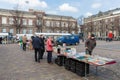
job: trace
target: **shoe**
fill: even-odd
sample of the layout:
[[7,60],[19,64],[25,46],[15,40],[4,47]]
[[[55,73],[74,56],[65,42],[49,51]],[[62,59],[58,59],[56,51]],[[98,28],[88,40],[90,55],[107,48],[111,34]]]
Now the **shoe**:
[[53,64],[53,62],[48,62],[49,64]]

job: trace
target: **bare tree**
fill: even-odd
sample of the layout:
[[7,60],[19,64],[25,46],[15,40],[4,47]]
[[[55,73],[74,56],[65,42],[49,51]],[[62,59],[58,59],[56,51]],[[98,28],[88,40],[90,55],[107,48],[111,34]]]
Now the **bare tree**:
[[71,33],[72,22],[70,22],[70,18],[68,18],[68,33]]
[[93,19],[91,15],[89,26],[88,29],[90,33],[93,33],[93,25],[94,27],[93,23]]
[[120,30],[119,21],[119,17],[116,17],[114,23],[115,27],[115,31],[118,32],[116,36],[120,36]]
[[42,16],[43,15],[39,14],[35,16],[37,17],[35,24],[37,28],[37,32],[42,32]]
[[19,34],[21,29],[23,25],[23,16],[24,12],[19,10],[19,5],[17,5],[14,9],[13,11],[12,9],[10,13],[12,14],[13,21],[12,19],[13,23],[13,26],[17,27],[16,28],[16,33],[18,33]]

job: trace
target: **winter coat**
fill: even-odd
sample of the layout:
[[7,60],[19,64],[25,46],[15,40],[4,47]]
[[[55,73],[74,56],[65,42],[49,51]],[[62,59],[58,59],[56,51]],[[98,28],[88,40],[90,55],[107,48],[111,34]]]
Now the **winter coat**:
[[27,38],[28,37],[24,36],[22,38],[23,43],[26,43],[27,42]]
[[41,49],[42,43],[39,37],[34,37],[32,41],[33,48],[37,48]]
[[48,38],[46,44],[46,51],[53,51],[53,47],[52,40]]
[[94,39],[87,39],[85,43],[85,48],[86,46],[88,50],[91,51],[95,48],[96,44],[96,40]]

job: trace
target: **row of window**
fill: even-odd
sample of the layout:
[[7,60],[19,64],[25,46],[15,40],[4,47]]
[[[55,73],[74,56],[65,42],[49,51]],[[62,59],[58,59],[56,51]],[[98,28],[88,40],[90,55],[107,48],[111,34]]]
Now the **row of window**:
[[[2,17],[2,24],[14,24],[15,19],[11,18],[8,19],[10,21],[8,22],[7,23],[7,17]],[[22,21],[23,25],[33,25],[33,20],[31,19],[28,20],[28,24],[27,23],[27,19],[22,19]],[[20,23],[20,18],[19,20],[15,20],[19,22],[17,23]]]
[[[111,18],[109,19],[102,20],[96,21],[95,20],[94,25],[96,25],[100,23],[104,23],[113,22],[115,21],[115,18]],[[120,18],[119,21],[120,23]]]
[[[61,27],[59,26],[63,27],[67,27],[70,26],[71,27],[75,27],[77,25],[73,22],[74,23],[66,22],[61,22],[61,25],[59,21],[45,21],[45,24],[47,27],[52,26]],[[7,23],[7,17],[2,17],[2,24],[10,24],[14,24],[15,19],[11,18],[9,18],[9,22]],[[33,25],[33,20],[31,19],[28,20],[28,24],[27,21],[27,19],[22,19],[23,26],[24,25]],[[42,22],[37,20],[37,24],[40,25],[42,24]],[[18,21],[18,23],[22,23],[20,21],[20,19],[15,21]]]
[[[33,30],[31,29],[28,30],[24,29],[22,30],[22,34],[27,34],[25,33],[32,34],[33,32]],[[3,33],[7,32],[7,30],[8,29],[4,28],[2,30]],[[14,33],[14,29],[10,29],[9,31],[10,33]]]
[[[61,31],[57,30],[56,33],[68,33],[68,31]],[[54,31],[50,30],[45,31],[48,33],[52,33]],[[76,33],[74,32],[76,31],[72,31],[72,34]]]
[[[33,30],[32,29],[26,30],[27,29],[22,29],[22,34],[27,34],[25,33],[32,34],[33,32]],[[56,32],[58,33],[62,32],[63,33],[68,33],[68,31],[61,31],[57,30]],[[3,33],[7,32],[7,30],[8,29],[4,28],[2,30]],[[10,34],[11,33],[14,33],[14,29],[9,29]],[[47,30],[47,33],[54,32],[51,30]],[[72,31],[73,35],[75,32],[76,31]]]
[[[52,26],[61,27],[59,26],[64,27],[69,27],[67,26],[75,27],[77,25],[74,23],[66,22],[54,21],[45,21],[45,24],[47,27]],[[61,24],[60,25],[60,23],[61,23]]]

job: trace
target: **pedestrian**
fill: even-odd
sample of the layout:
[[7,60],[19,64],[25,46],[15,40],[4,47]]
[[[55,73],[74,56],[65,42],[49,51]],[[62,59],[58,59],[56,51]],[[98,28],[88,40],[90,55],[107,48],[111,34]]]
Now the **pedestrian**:
[[22,37],[20,37],[19,40],[20,49],[22,49],[23,45]]
[[31,36],[31,39],[29,41],[29,49],[32,50],[33,50],[32,42],[34,37],[35,36]]
[[46,42],[46,50],[48,54],[47,55],[47,62],[50,64],[52,64],[52,56],[53,48],[52,37],[49,36]]
[[32,44],[34,49],[35,55],[34,54],[35,60],[35,62],[39,62],[40,64],[41,51],[41,47],[42,43],[40,38],[37,36],[32,39]]
[[109,42],[112,41],[113,37],[113,34],[111,30],[108,34]]
[[92,55],[92,52],[93,50],[96,46],[96,42],[94,34],[90,34],[88,37],[88,38],[85,43],[86,53],[87,54]]
[[23,50],[26,51],[26,48],[27,38],[25,34],[22,38],[23,44]]
[[2,37],[0,37],[0,44],[2,44]]
[[41,43],[42,41],[41,50],[41,58],[39,59],[43,59],[43,57],[45,50],[45,44],[44,43],[45,39],[43,35],[40,35]]

